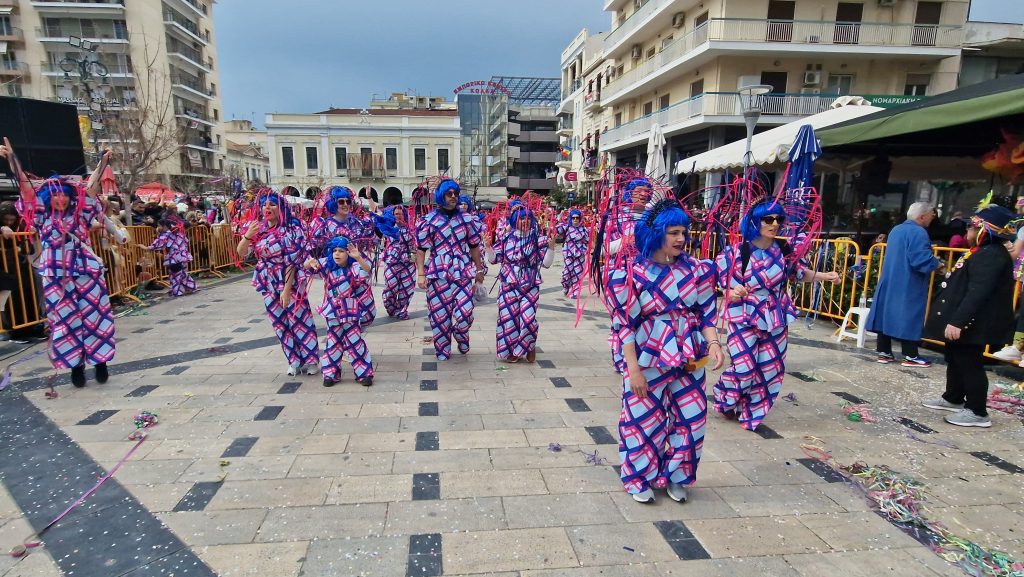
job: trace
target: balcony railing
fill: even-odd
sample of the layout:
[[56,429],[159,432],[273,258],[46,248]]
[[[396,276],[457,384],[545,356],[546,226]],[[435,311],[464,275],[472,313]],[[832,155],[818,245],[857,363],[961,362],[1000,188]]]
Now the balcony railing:
[[656,13],[670,4],[674,0],[647,0],[643,5],[616,28],[608,33],[604,40],[607,55],[639,28],[644,21],[650,16]]
[[181,29],[187,32],[188,36],[192,37],[204,43],[209,42],[209,35],[201,32],[198,25],[194,22],[183,17],[172,11],[165,11],[163,17],[165,24],[177,25]]
[[15,61],[0,61],[0,76],[9,76],[18,77],[27,75],[29,73],[29,69],[26,63]]
[[17,27],[6,26],[4,27],[0,27],[0,41],[9,42],[20,42],[24,40],[24,34],[22,29]]
[[[126,64],[101,62],[106,69],[108,74],[115,76],[129,76],[134,74],[133,68]],[[47,62],[40,64],[43,75],[62,75],[66,73],[58,64]],[[74,78],[77,78],[77,71],[73,71],[69,74]]]
[[212,90],[204,85],[204,83],[199,80],[180,75],[171,75],[171,81],[172,85],[178,85],[183,86],[207,96],[211,97],[214,95]]
[[203,61],[202,56],[202,52],[192,47],[180,42],[168,42],[167,50],[169,54],[177,53],[197,64],[201,66]]
[[176,109],[176,115],[179,116],[208,122],[212,122],[211,117],[204,112],[189,108],[185,107]]
[[754,19],[720,18],[710,20],[689,33],[674,40],[652,58],[625,72],[603,88],[603,104],[608,105],[637,83],[654,78],[682,64],[688,56],[710,41],[771,43],[774,50],[780,50],[782,44],[821,45],[839,45],[959,48],[963,37],[963,27],[958,25],[927,25],[872,23],[849,23],[830,21],[785,21]]
[[382,153],[355,153],[347,155],[348,164],[348,175],[350,179],[382,179],[386,177],[385,164],[385,155]]
[[127,28],[112,27],[98,29],[94,27],[76,25],[70,24],[50,25],[35,28],[35,32],[38,38],[55,39],[63,39],[74,36],[96,42],[111,41],[128,41],[129,35]]

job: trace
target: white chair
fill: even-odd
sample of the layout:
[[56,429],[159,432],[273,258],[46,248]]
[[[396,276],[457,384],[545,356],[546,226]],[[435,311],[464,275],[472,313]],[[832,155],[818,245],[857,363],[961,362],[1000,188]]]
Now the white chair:
[[[845,315],[842,323],[837,332],[836,343],[842,342],[843,338],[846,337],[855,339],[858,347],[863,348],[865,343],[866,333],[866,321],[871,308],[861,306],[851,307]],[[852,332],[846,329],[850,326],[851,318],[856,314],[856,319],[854,322],[856,326],[856,331]]]

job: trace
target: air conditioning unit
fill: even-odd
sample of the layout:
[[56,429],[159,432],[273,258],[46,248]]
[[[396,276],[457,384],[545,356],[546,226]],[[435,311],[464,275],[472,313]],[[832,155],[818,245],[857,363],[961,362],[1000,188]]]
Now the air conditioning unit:
[[680,12],[673,15],[672,22],[672,27],[677,29],[682,28],[685,22],[685,13]]
[[819,85],[821,82],[821,72],[816,70],[804,71],[803,85],[810,86]]
[[897,4],[897,0],[878,0],[878,5],[882,7],[892,7],[896,5]]
[[642,45],[634,45],[631,50],[631,58],[638,59],[642,57]]

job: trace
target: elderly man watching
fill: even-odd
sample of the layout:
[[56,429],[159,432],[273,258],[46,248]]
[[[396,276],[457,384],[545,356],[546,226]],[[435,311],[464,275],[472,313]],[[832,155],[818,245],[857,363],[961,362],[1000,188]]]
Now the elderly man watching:
[[941,266],[939,259],[934,256],[926,230],[935,217],[935,211],[929,203],[915,202],[908,208],[906,221],[894,227],[889,235],[881,274],[867,322],[867,330],[877,333],[877,363],[888,364],[896,361],[892,352],[892,339],[900,340],[904,357],[901,365],[912,367],[930,367],[930,361],[919,356],[918,349],[924,323],[930,274]]

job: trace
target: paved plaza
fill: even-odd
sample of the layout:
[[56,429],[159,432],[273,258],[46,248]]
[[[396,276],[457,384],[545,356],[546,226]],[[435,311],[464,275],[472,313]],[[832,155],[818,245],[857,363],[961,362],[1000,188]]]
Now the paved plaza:
[[[371,389],[355,384],[350,369],[339,386],[323,388],[320,376],[290,377],[260,300],[244,276],[217,281],[196,295],[162,302],[117,320],[118,350],[110,383],[74,390],[61,375],[57,399],[46,399],[48,366],[44,356],[17,367],[12,389],[0,394],[0,550],[7,552],[57,516],[131,449],[134,415],[153,410],[160,420],[117,475],[43,536],[46,544],[20,559],[0,555],[0,575],[11,577],[205,576],[260,577],[495,575],[505,577],[777,576],[781,577],[872,576],[929,577],[966,575],[874,512],[862,491],[810,456],[800,445],[813,444],[829,449],[839,462],[888,466],[927,483],[930,515],[961,536],[1024,559],[1024,428],[1019,418],[994,411],[992,430],[957,430],[918,402],[940,391],[945,367],[910,369],[874,364],[868,352],[830,343],[831,324],[794,325],[783,395],[757,434],[710,414],[704,453],[690,502],[680,506],[660,491],[656,505],[635,504],[618,482],[617,430],[621,381],[610,368],[604,307],[594,300],[575,327],[574,305],[560,295],[558,262],[545,275],[540,314],[540,351],[536,365],[503,363],[494,358],[495,303],[478,305],[470,355],[435,362],[422,290],[415,295],[408,322],[380,318],[366,336],[378,373]],[[875,423],[847,420],[840,403],[869,402]]]

